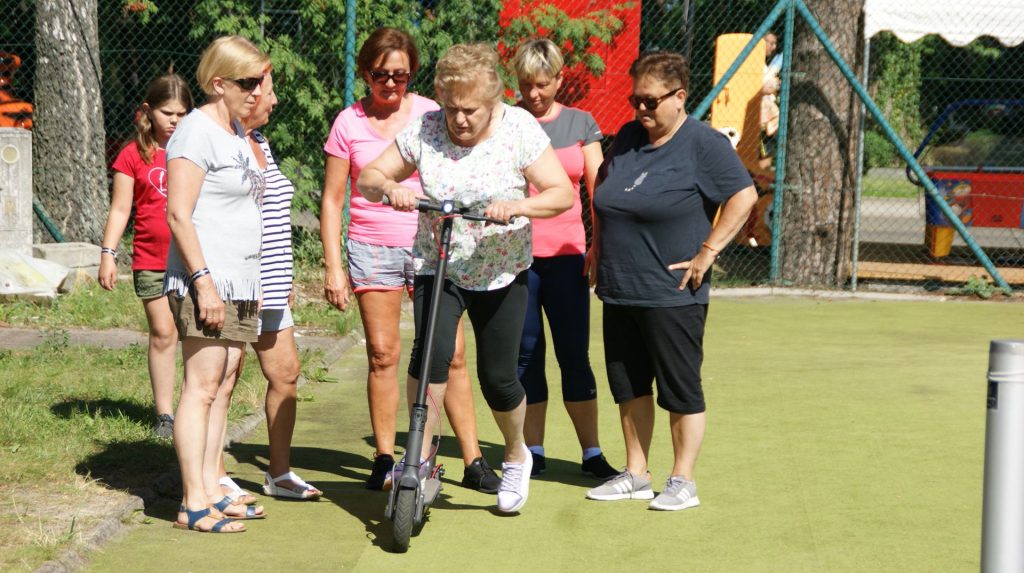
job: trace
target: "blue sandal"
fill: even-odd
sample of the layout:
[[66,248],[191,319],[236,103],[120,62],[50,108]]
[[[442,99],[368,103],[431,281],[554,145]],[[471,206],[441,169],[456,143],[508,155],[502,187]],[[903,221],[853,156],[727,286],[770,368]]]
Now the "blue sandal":
[[240,505],[246,509],[244,515],[230,515],[225,513],[230,519],[239,520],[265,519],[266,515],[265,513],[257,513],[257,506],[238,504],[234,503],[230,497],[226,496],[212,506],[221,512],[225,512],[225,509],[233,505]]
[[210,529],[203,529],[197,526],[197,522],[202,519],[211,515],[211,511],[209,507],[199,510],[194,511],[190,510],[185,506],[181,505],[178,511],[187,514],[187,525],[176,521],[173,525],[174,528],[203,532],[216,533],[238,533],[246,531],[246,529],[236,529],[223,530],[224,526],[235,522],[235,519],[225,518],[219,521]]

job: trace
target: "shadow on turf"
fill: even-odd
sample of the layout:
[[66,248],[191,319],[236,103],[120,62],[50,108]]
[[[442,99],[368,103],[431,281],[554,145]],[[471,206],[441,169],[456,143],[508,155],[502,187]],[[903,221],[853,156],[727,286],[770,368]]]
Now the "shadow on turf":
[[133,422],[142,425],[152,425],[155,421],[152,406],[126,400],[115,400],[107,398],[94,400],[70,398],[50,406],[50,410],[54,415],[64,419],[70,419],[76,415],[84,415],[94,418],[99,416],[112,417],[124,417]]
[[129,442],[114,442],[106,444],[102,450],[90,455],[77,465],[75,471],[80,475],[94,480],[112,489],[125,490],[146,500],[152,497],[151,492],[170,497],[180,497],[180,483],[177,478],[178,473],[176,456],[171,441],[142,440]]

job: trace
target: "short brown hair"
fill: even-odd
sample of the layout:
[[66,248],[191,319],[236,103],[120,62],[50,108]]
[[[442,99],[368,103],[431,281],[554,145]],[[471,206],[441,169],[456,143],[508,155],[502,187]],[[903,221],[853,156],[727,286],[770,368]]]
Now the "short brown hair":
[[690,72],[689,61],[683,56],[674,52],[663,50],[644,52],[633,62],[629,70],[629,74],[634,81],[642,76],[649,76],[660,81],[668,86],[678,83],[681,88],[688,92],[688,87]]
[[381,58],[394,51],[404,52],[408,57],[410,66],[409,73],[415,73],[419,68],[419,55],[414,39],[406,32],[393,28],[383,27],[376,30],[370,35],[362,45],[357,57],[357,65],[358,73],[363,77],[371,71],[375,63]]

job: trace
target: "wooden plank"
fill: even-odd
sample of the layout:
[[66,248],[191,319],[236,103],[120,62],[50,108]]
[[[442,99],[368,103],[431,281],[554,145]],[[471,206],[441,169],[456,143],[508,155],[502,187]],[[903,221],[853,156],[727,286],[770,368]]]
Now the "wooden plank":
[[[909,280],[915,281],[930,280],[938,280],[946,282],[963,282],[973,275],[987,279],[991,279],[987,271],[982,266],[970,266],[927,264],[872,262],[860,261],[858,265],[858,279]],[[1012,285],[1019,285],[1024,284],[1024,268],[1004,267],[998,269],[1005,280]]]

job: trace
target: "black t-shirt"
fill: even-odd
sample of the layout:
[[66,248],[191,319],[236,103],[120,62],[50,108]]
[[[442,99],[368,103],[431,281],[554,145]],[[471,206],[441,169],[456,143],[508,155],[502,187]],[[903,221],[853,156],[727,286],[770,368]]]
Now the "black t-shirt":
[[600,224],[600,255],[596,293],[605,302],[629,306],[669,307],[708,303],[711,273],[706,273],[700,289],[677,289],[685,271],[667,269],[668,265],[692,259],[708,236],[719,204],[753,183],[727,137],[689,116],[669,141],[656,148],[650,146],[647,132],[638,121],[629,122],[621,128],[600,171],[602,181],[594,195],[594,208]]

